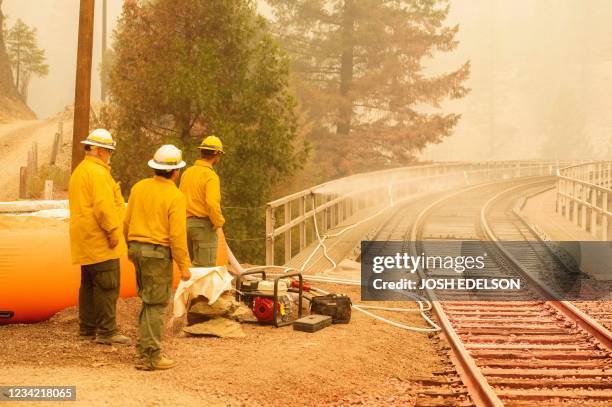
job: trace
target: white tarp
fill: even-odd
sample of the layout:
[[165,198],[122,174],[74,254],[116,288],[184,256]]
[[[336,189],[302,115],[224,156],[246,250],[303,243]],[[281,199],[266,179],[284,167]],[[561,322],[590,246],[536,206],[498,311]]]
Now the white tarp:
[[228,271],[226,266],[218,266],[216,267],[206,267],[190,268],[191,276],[190,280],[186,281],[181,280],[174,296],[174,308],[173,313],[176,318],[182,317],[186,312],[187,305],[190,298],[195,298],[200,295],[204,296],[209,300],[209,304],[213,304],[219,297],[224,292],[231,289],[233,277]]

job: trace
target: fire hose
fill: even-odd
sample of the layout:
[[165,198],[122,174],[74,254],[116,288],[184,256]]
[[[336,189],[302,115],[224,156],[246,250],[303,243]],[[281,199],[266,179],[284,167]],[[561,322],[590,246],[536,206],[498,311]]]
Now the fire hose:
[[[442,330],[426,313],[432,309],[430,301],[416,294],[408,293],[407,295],[418,303],[419,308],[405,308],[359,305],[352,305],[352,308],[368,316],[401,329],[406,330],[420,332],[436,332]],[[273,269],[278,269],[285,273],[292,271],[303,272],[315,253],[322,247],[324,256],[332,265],[331,269],[337,268],[337,263],[328,255],[325,240],[330,237],[336,237],[355,227],[376,217],[394,205],[390,195],[391,203],[372,215],[362,220],[344,228],[337,233],[321,236],[317,225],[314,192],[312,195],[313,213],[313,221],[318,242],[318,244],[299,269],[291,267],[271,265],[250,267],[245,269],[237,260],[228,245],[228,257],[230,265],[236,270],[241,273],[251,271]],[[368,311],[368,309],[396,312],[413,313],[419,313],[430,327],[426,328],[420,327],[416,327],[390,320]],[[324,283],[329,283],[343,285],[361,285],[360,280],[344,279],[321,276],[310,276],[306,275],[303,280]],[[328,292],[315,288],[311,288],[314,290],[324,294],[329,294]]]

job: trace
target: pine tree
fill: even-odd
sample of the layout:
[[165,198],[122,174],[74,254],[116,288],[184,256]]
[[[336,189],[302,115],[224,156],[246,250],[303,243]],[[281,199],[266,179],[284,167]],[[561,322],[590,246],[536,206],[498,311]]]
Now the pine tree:
[[16,119],[14,118],[30,119],[35,117],[34,113],[26,105],[21,98],[17,89],[15,88],[11,65],[6,49],[5,42],[5,36],[6,30],[4,14],[2,12],[2,4],[3,0],[0,0],[0,120],[5,119]]
[[225,228],[226,235],[235,240],[258,239],[232,245],[243,258],[259,262],[263,256],[264,210],[260,207],[269,200],[273,186],[295,170],[303,159],[304,149],[295,143],[296,131],[295,100],[288,92],[288,58],[275,43],[268,31],[266,21],[257,15],[254,6],[247,0],[220,0],[211,2],[196,0],[159,0],[145,3],[125,2],[113,45],[115,56],[110,72],[110,108],[104,113],[118,138],[118,148],[113,160],[113,167],[127,188],[140,178],[151,175],[145,162],[161,144],[174,143],[182,149],[187,162],[192,163],[198,153],[196,147],[205,135],[216,134],[223,140],[226,152],[218,168],[222,182],[222,205],[232,207],[226,210],[228,221]]
[[436,75],[427,75],[426,67],[435,63],[435,54],[452,51],[459,45],[455,38],[459,27],[446,27],[444,23],[449,11],[448,0],[267,0],[275,11],[277,29],[283,44],[293,58],[293,66],[297,76],[295,83],[303,110],[316,125],[312,134],[319,148],[320,161],[335,161],[337,175],[359,169],[371,169],[373,165],[390,165],[405,164],[414,159],[414,154],[430,143],[436,143],[449,136],[460,118],[459,114],[441,112],[439,108],[444,100],[464,97],[469,91],[464,85],[470,71],[469,61],[452,72]]
[[45,54],[43,49],[38,48],[36,34],[36,29],[28,27],[22,20],[18,19],[14,26],[8,31],[6,36],[7,50],[11,64],[15,79],[15,85],[24,101],[27,101],[27,92],[31,76],[35,75],[40,77],[48,75],[49,68],[45,61]]

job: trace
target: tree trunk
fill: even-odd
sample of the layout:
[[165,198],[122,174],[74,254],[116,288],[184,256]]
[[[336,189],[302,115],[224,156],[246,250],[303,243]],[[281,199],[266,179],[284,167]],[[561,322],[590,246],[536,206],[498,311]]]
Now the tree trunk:
[[[102,7],[102,53],[101,58],[103,70],[107,69],[106,68],[106,64],[107,42],[107,0],[103,0]],[[106,89],[107,85],[106,83],[105,72],[101,71],[101,100],[106,102],[106,96],[107,92]]]
[[339,109],[339,116],[337,126],[337,135],[348,135],[350,131],[351,121],[353,110],[353,102],[350,93],[353,78],[354,60],[354,27],[355,19],[354,0],[345,0],[342,29],[342,49],[340,73],[340,93],[343,99]]

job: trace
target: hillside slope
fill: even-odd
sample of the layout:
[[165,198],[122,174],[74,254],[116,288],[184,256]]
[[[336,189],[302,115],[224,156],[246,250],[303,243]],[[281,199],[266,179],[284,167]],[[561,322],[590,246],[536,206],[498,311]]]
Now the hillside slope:
[[[35,119],[36,117],[32,111],[23,101],[14,85],[12,73],[5,45],[3,30],[0,29],[0,121],[5,121],[11,119]],[[0,27],[3,27],[4,17],[1,9],[3,0],[0,0]]]

